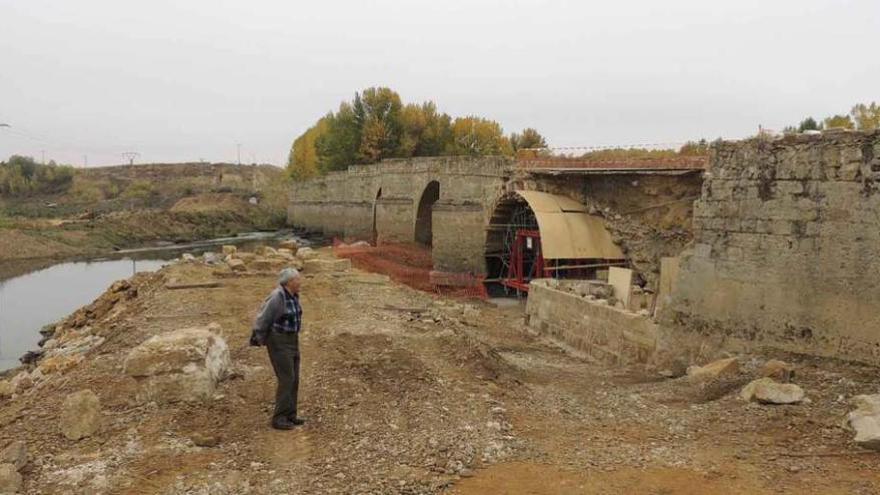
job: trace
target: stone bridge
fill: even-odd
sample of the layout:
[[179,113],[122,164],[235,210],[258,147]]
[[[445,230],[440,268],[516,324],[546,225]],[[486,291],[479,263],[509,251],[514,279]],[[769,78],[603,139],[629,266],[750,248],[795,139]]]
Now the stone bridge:
[[[346,238],[390,242],[415,242],[431,246],[435,271],[492,276],[493,269],[487,255],[493,248],[492,222],[515,191],[527,190],[548,192],[575,200],[612,223],[613,217],[634,210],[628,219],[657,228],[674,227],[689,230],[691,203],[699,194],[701,167],[667,165],[650,168],[622,165],[582,167],[570,171],[556,163],[532,163],[527,166],[510,158],[496,157],[433,157],[386,160],[374,165],[361,165],[293,185],[288,214],[290,225]],[[678,253],[672,252],[650,253],[652,257]],[[624,245],[627,240],[618,235],[616,240]]]

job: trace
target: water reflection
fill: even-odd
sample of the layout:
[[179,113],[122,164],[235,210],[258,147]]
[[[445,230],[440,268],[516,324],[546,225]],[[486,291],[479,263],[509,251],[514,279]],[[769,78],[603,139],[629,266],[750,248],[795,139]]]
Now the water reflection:
[[35,349],[40,338],[39,329],[68,315],[78,308],[91,302],[107,289],[114,281],[127,278],[137,272],[157,270],[168,261],[156,259],[118,259],[96,261],[63,263],[41,270],[0,282],[0,371],[19,365],[18,358],[28,350]]

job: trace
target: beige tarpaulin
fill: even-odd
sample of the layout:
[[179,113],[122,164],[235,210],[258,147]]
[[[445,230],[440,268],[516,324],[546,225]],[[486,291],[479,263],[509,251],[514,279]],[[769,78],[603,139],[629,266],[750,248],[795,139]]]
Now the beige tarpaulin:
[[536,191],[516,191],[529,205],[536,217],[540,230],[543,255],[544,259],[571,259],[586,258],[609,259],[625,259],[622,250],[612,242],[610,234],[605,227],[601,218],[587,214],[584,206],[570,198]]

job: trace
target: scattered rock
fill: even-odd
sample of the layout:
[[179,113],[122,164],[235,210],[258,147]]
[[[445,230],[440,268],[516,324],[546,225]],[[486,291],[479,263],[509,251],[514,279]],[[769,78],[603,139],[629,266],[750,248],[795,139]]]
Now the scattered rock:
[[786,383],[791,382],[795,374],[795,369],[793,365],[780,360],[773,359],[764,364],[764,366],[760,369],[759,374],[760,377],[764,377],[771,378],[780,382]]
[[32,387],[34,384],[29,372],[25,371],[22,371],[15,376],[11,381],[11,385],[16,393],[19,393]]
[[289,250],[294,256],[299,248],[298,243],[294,240],[284,240],[279,243],[279,251],[282,249]]
[[297,252],[297,257],[305,261],[316,258],[319,255],[314,250],[308,247],[302,247]]
[[852,403],[857,407],[847,415],[847,423],[856,433],[854,441],[862,447],[880,451],[880,394],[874,394],[872,395],[859,395],[853,398]]
[[190,438],[196,446],[203,447],[213,448],[219,445],[221,438],[217,435],[205,433],[197,432],[191,435]]
[[16,493],[20,490],[22,483],[22,477],[18,472],[14,465],[5,463],[0,465],[0,493]]
[[181,261],[188,263],[194,262],[197,259],[192,254],[188,253],[184,253],[181,257]]
[[27,464],[27,449],[26,445],[23,441],[17,440],[10,444],[0,452],[0,463],[6,463],[14,465],[16,470],[20,470]]
[[234,271],[241,272],[246,271],[247,269],[245,262],[240,259],[235,258],[231,258],[226,262],[230,269]]
[[206,252],[202,254],[203,260],[206,264],[216,264],[220,262],[222,258],[216,253],[210,252]]
[[334,272],[338,272],[349,271],[351,268],[351,260],[346,258],[340,259],[332,259],[328,260],[322,259],[309,259],[305,261],[303,265],[304,269],[307,273]]
[[205,327],[186,328],[153,337],[133,349],[126,358],[124,364],[125,373],[137,379],[141,385],[141,391],[138,396],[138,400],[145,401],[154,400],[158,402],[197,401],[210,399],[215,392],[216,384],[227,376],[230,368],[230,359],[228,347],[224,339],[216,334],[220,327],[215,324]]
[[364,241],[358,241],[353,243],[348,247],[357,248],[368,248],[372,246],[368,243],[369,242]]
[[687,369],[687,374],[691,379],[700,380],[709,380],[737,374],[739,371],[739,360],[735,357],[715,361],[703,366],[692,366]]
[[233,255],[233,258],[242,260],[246,263],[252,261],[258,257],[255,253],[243,252],[238,252]]
[[91,389],[85,389],[67,396],[64,402],[60,420],[61,430],[65,437],[71,440],[78,440],[92,435],[100,428],[101,416],[101,408],[99,398]]
[[254,249],[254,253],[258,256],[264,256],[262,257],[271,256],[277,254],[277,251],[273,248],[269,246],[263,246],[259,246]]
[[276,264],[276,262],[270,259],[264,258],[258,258],[249,263],[249,264],[252,269],[265,271],[266,270],[271,270]]
[[804,401],[804,391],[798,385],[787,383],[779,383],[770,378],[765,377],[753,381],[744,387],[740,393],[740,398],[746,401],[755,401],[765,404],[795,404]]
[[43,375],[47,375],[55,373],[59,373],[63,374],[74,367],[78,364],[83,361],[84,357],[80,354],[75,354],[73,355],[56,355],[48,357],[41,362],[38,369]]
[[225,255],[229,255],[233,254],[237,252],[237,247],[234,245],[223,245],[222,248],[222,253]]
[[9,380],[0,380],[0,398],[4,398],[11,397],[15,392],[13,387]]

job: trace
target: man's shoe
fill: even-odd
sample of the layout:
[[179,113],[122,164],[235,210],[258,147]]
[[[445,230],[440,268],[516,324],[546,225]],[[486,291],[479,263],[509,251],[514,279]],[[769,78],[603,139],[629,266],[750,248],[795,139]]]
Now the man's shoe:
[[288,418],[288,421],[292,424],[296,426],[300,426],[304,424],[305,420],[301,418],[293,417],[292,418]]
[[284,430],[290,430],[292,429],[297,425],[289,420],[285,419],[281,419],[279,420],[273,420],[271,425],[273,429]]

